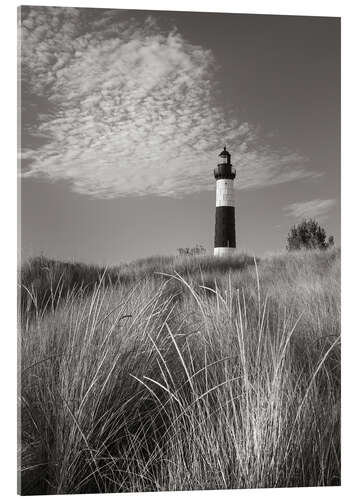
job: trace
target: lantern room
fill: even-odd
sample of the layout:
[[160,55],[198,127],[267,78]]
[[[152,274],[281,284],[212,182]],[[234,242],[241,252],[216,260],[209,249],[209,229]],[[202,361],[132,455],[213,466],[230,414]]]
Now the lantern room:
[[234,179],[236,175],[236,170],[232,166],[231,161],[231,157],[230,153],[226,149],[226,145],[223,150],[219,155],[219,162],[217,166],[214,170],[214,175],[216,180],[221,179]]

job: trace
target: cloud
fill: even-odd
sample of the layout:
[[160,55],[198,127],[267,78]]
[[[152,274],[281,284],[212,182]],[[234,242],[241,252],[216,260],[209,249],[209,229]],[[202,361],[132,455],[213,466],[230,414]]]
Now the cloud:
[[323,200],[319,199],[308,201],[303,202],[293,203],[283,209],[288,213],[285,215],[291,216],[297,218],[310,218],[318,217],[322,219],[326,218],[327,214],[336,203],[336,199],[327,199]]
[[[295,180],[315,175],[306,169],[306,159],[295,153],[277,150],[262,142],[256,130],[250,124],[227,117],[214,100],[213,91],[215,86],[214,59],[211,50],[190,43],[175,29],[166,32],[160,29],[150,15],[144,23],[124,18],[121,11],[96,11],[96,16],[90,15],[91,9],[30,7],[22,8],[21,37],[21,68],[23,95],[29,95],[23,102],[23,135],[29,138],[24,147],[26,166],[25,177],[46,177],[52,180],[67,180],[75,191],[97,197],[107,198],[134,195],[182,196],[189,193],[213,189],[212,171],[217,161],[217,155],[226,142],[237,170],[238,188],[251,189]],[[33,139],[41,137],[39,144]]]

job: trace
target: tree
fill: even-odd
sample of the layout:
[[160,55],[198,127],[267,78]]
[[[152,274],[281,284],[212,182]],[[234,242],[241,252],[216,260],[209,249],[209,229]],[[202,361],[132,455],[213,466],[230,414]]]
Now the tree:
[[334,245],[334,239],[331,235],[326,242],[326,230],[318,224],[316,220],[312,219],[305,219],[300,224],[292,226],[288,234],[286,247],[288,251],[291,251],[303,249],[320,249],[324,250]]

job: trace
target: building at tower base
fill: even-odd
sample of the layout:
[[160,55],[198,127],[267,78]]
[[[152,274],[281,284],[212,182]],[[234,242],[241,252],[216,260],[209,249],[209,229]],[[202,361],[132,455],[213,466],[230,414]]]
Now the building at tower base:
[[224,150],[219,154],[220,162],[214,170],[214,174],[216,181],[216,210],[215,229],[214,256],[226,256],[234,254],[236,250],[235,219],[234,182],[236,172],[231,163],[231,156],[224,146]]

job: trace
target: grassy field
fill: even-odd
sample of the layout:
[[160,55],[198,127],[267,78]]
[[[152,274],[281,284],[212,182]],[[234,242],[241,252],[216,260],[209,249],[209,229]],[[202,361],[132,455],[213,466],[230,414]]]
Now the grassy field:
[[21,421],[19,473],[21,494],[148,491],[338,485],[340,480],[340,254],[338,250],[282,254],[256,261],[245,254],[224,260],[207,257],[154,257],[107,270],[78,264],[62,263],[40,258],[24,263],[19,277],[20,381],[19,401]]

